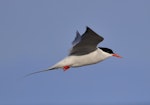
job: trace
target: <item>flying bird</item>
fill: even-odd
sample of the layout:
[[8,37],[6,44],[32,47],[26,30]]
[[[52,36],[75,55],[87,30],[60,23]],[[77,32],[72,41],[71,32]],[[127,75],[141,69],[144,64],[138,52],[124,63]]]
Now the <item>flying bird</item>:
[[111,49],[103,47],[97,47],[98,44],[104,40],[104,38],[103,37],[99,35],[90,28],[88,27],[86,27],[86,30],[83,35],[80,35],[80,34],[77,30],[76,35],[76,36],[72,43],[73,46],[70,51],[69,55],[57,63],[46,70],[39,71],[28,74],[27,76],[37,73],[43,72],[46,71],[53,70],[61,68],[65,71],[72,67],[79,67],[88,65],[95,64],[104,60],[108,58],[113,56],[119,58],[121,58],[121,56],[113,52]]

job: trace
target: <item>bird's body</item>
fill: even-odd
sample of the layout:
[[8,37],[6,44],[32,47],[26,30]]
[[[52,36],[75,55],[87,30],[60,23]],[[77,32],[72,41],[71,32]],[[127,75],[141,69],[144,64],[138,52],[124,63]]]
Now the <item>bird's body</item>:
[[79,56],[75,55],[68,56],[59,62],[57,63],[53,66],[48,69],[51,69],[56,68],[54,69],[62,68],[66,66],[74,67],[78,67],[88,65],[95,64],[104,60],[107,58],[111,57],[111,55],[102,51],[101,49],[97,48],[96,50],[88,54],[80,56],[79,54]]
[[91,29],[88,27],[87,26],[85,33],[81,36],[77,30],[76,36],[73,42],[72,43],[73,46],[68,56],[63,59],[57,63],[46,70],[39,71],[32,73],[29,74],[29,75],[41,72],[57,69],[61,68],[65,70],[69,69],[71,67],[79,67],[87,65],[95,64],[104,60],[112,56],[114,56],[119,58],[121,57],[117,54],[113,53],[113,51],[111,49],[102,47],[97,47],[98,44],[104,40],[104,38],[96,33]]

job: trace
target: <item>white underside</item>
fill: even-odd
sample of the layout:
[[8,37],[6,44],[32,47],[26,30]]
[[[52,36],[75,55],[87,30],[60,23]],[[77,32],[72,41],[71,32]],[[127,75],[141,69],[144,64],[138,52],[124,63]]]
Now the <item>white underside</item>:
[[97,51],[96,49],[95,51],[85,55],[77,56],[69,56],[65,58],[53,66],[48,69],[53,68],[57,68],[55,69],[59,68],[63,68],[64,66],[77,67],[88,65],[94,64],[102,61],[112,56],[112,54],[107,53],[98,48],[97,47]]

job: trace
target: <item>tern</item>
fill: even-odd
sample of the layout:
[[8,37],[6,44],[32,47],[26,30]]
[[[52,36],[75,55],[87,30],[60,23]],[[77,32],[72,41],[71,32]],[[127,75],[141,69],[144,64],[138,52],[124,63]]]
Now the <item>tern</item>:
[[65,71],[72,67],[79,67],[89,65],[95,64],[100,62],[108,58],[113,56],[118,58],[122,58],[121,56],[113,52],[111,49],[103,47],[97,47],[98,44],[104,40],[104,38],[103,37],[99,35],[90,28],[87,25],[86,30],[83,35],[80,35],[80,34],[77,30],[76,35],[76,36],[73,42],[72,43],[73,46],[70,51],[69,55],[54,65],[45,70],[34,72],[27,75],[27,76],[30,75],[37,73],[43,72],[51,70],[55,70],[61,68]]

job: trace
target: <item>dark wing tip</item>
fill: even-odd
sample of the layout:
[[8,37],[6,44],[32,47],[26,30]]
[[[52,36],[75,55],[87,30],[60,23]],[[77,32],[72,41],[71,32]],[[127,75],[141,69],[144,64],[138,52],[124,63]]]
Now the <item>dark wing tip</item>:
[[90,27],[86,26],[86,30],[85,33],[88,32],[94,32]]
[[90,28],[91,27],[86,26],[86,29],[85,34],[87,32],[91,32],[96,34],[97,35],[101,38],[101,42],[102,41],[105,39],[103,37],[99,35]]
[[92,29],[87,26],[86,27],[86,30],[90,30]]

